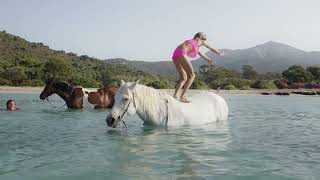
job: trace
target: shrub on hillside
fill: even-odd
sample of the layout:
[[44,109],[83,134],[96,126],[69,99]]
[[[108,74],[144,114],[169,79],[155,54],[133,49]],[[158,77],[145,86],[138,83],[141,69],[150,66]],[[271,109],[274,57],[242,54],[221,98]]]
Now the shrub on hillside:
[[250,86],[252,83],[252,81],[250,80],[245,79],[233,78],[227,78],[229,79],[225,79],[222,84],[222,88],[223,88],[229,85],[232,85],[238,89],[240,89],[246,86]]
[[222,82],[219,80],[215,80],[211,82],[210,82],[208,86],[210,87],[208,88],[214,89],[221,88],[221,86]]
[[229,90],[236,90],[237,88],[233,85],[228,85],[226,86],[222,89]]
[[252,88],[249,86],[244,86],[239,89],[241,90],[248,90]]
[[87,77],[83,77],[78,75],[77,76],[73,76],[71,79],[72,82],[74,82],[74,84],[83,86],[84,87],[99,87],[100,85],[100,83],[95,80],[95,79]]
[[167,89],[168,88],[168,84],[166,82],[162,81],[155,81],[148,83],[147,86],[150,86],[156,89]]
[[288,81],[286,80],[275,80],[274,83],[278,89],[284,89],[288,88],[288,83],[287,85]]
[[288,88],[289,89],[297,89],[304,88],[304,83],[293,83],[289,85]]
[[45,86],[45,83],[41,80],[34,79],[36,80],[31,80],[31,86]]
[[247,89],[252,83],[252,81],[251,80],[236,78],[225,78],[227,79],[222,79],[213,81],[210,83],[209,84],[209,88],[216,89],[219,87],[223,89],[230,85],[234,86],[237,89]]
[[2,76],[6,79],[11,81],[13,85],[18,86],[22,84],[26,79],[27,77],[25,73],[25,69],[23,67],[15,66],[17,67],[13,67],[9,68],[2,73]]
[[192,89],[208,89],[208,85],[204,82],[200,80],[196,80],[192,83],[191,88]]
[[273,81],[267,80],[260,80],[256,81],[254,84],[253,83],[251,87],[257,89],[275,89],[277,88],[275,84],[274,85]]
[[0,86],[9,85],[11,85],[11,82],[8,80],[0,77]]
[[153,81],[155,82],[151,82],[146,85],[152,87],[156,89],[160,89],[161,87],[160,82],[158,81]]
[[283,77],[287,79],[289,83],[304,83],[309,82],[311,81],[313,76],[312,76],[311,72],[305,70],[303,66],[299,65],[293,65],[286,70],[282,72]]
[[304,85],[304,88],[311,89],[320,89],[320,83],[308,83]]

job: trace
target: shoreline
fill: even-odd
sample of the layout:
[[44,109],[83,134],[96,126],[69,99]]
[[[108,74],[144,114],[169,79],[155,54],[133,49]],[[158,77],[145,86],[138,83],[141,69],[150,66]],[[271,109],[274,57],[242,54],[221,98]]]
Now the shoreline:
[[[278,92],[290,93],[290,95],[297,96],[301,96],[301,94],[294,94],[291,92],[315,92],[315,91],[319,92],[320,90],[308,89],[260,89],[240,90],[214,90],[212,89],[208,90],[204,90],[190,89],[189,93],[193,94],[194,93],[206,91],[213,92],[220,95],[258,95],[265,96],[261,94],[264,93],[271,93],[268,95],[264,95],[267,96],[274,96],[275,94],[273,93]],[[40,94],[44,87],[22,87],[4,86],[0,86],[0,94],[8,94],[12,93],[23,94]],[[163,91],[167,92],[168,94],[172,94],[174,93],[174,89],[160,89]],[[84,88],[93,91],[94,91],[98,89],[99,88]]]
[[25,94],[34,93],[41,93],[41,91],[45,88],[43,87],[22,87],[6,86],[0,86],[0,93],[27,93]]

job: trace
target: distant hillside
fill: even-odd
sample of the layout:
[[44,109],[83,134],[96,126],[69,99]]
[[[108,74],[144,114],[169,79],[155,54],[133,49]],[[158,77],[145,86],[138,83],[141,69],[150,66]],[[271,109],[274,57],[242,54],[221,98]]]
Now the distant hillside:
[[174,64],[170,61],[160,61],[156,62],[136,61],[132,61],[124,59],[118,58],[114,59],[106,59],[105,61],[112,64],[116,64],[129,65],[127,66],[135,70],[139,70],[150,73],[155,74],[161,75],[161,76],[170,78],[171,79],[175,78],[176,76],[176,72]]
[[[234,50],[228,49],[222,49],[225,55],[221,57],[215,55],[214,53],[210,52],[206,53],[209,57],[213,58],[217,65],[220,65],[232,70],[241,71],[242,65],[252,65],[259,73],[272,72],[277,72],[282,71],[286,69],[290,66],[296,64],[300,64],[304,66],[319,65],[320,63],[320,52],[308,52],[300,50],[291,46],[271,41],[251,48]],[[150,62],[138,61],[131,61],[123,59],[109,59],[105,61],[115,64],[126,64],[135,69],[155,73],[162,75],[171,77],[175,77],[175,67],[171,61]],[[207,63],[206,61],[201,59],[196,60],[192,61],[195,71],[199,71],[198,70],[200,66]]]
[[47,78],[54,76],[57,78],[67,80],[86,87],[97,87],[103,84],[108,84],[116,82],[121,79],[128,80],[133,80],[140,79],[143,84],[157,84],[169,86],[173,83],[164,78],[161,78],[153,74],[131,69],[127,65],[123,65],[120,63],[114,64],[84,55],[79,56],[75,53],[62,51],[53,50],[42,43],[29,42],[24,39],[3,31],[0,34],[0,85],[9,85],[22,86],[26,85],[30,86],[42,86]]

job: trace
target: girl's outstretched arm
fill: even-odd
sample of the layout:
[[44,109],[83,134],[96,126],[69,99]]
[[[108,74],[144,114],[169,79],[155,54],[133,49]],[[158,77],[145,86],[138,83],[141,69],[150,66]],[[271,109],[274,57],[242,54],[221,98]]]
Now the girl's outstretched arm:
[[220,56],[222,56],[222,55],[218,49],[210,47],[208,44],[204,43],[203,44],[204,46],[210,50],[214,52]]
[[209,64],[213,64],[213,62],[209,57],[204,54],[200,52],[198,52],[199,56],[208,61]]

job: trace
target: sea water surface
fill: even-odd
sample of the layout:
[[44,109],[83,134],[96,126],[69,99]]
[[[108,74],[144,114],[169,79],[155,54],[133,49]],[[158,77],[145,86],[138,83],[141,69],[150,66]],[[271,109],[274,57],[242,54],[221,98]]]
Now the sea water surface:
[[[261,180],[278,179],[300,179],[315,180],[320,178],[320,97],[294,96],[290,97],[266,96],[225,96],[230,111],[228,123],[209,124],[195,127],[186,126],[176,129],[155,129],[144,127],[138,116],[127,117],[127,128],[110,129],[106,127],[105,119],[109,110],[94,110],[88,103],[84,110],[68,110],[64,108],[55,108],[46,101],[40,101],[37,94],[0,94],[0,101],[3,108],[7,99],[15,99],[20,110],[15,112],[0,111],[0,180],[7,180],[16,179],[31,180],[72,179],[76,180],[87,179],[226,179],[257,179]],[[63,102],[55,97],[51,99],[54,106],[62,106]]]

